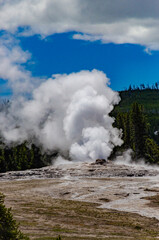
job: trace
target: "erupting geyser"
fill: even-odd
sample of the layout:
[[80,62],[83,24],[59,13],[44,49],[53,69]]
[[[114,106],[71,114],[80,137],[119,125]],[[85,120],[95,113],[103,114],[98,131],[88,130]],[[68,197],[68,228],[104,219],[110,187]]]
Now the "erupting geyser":
[[120,99],[117,93],[111,90],[108,86],[108,79],[104,73],[96,70],[90,71],[82,71],[78,73],[74,73],[67,75],[54,75],[49,79],[34,89],[31,95],[31,100],[21,97],[13,101],[8,111],[0,113],[0,129],[6,142],[21,142],[25,140],[32,141],[36,141],[37,144],[41,144],[46,151],[48,150],[52,151],[57,150],[64,153],[68,152],[72,160],[79,160],[83,161],[94,160],[98,158],[103,158],[107,159],[111,153],[114,146],[121,145],[122,141],[120,137],[121,133],[120,131],[112,126],[114,119],[109,116],[109,114],[112,110],[114,105],[118,103]]

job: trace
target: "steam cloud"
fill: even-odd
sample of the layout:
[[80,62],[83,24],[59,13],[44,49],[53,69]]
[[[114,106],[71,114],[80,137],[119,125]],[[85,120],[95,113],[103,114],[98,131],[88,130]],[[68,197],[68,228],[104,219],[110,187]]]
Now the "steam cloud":
[[111,90],[108,86],[109,81],[104,73],[96,70],[90,71],[82,71],[78,73],[74,73],[67,75],[54,75],[49,79],[33,90],[30,100],[27,98],[20,96],[14,100],[8,110],[0,113],[0,127],[1,133],[7,143],[17,142],[26,140],[33,141],[43,146],[45,151],[49,150],[50,151],[58,150],[62,153],[68,153],[73,160],[78,160],[83,161],[94,160],[97,158],[108,158],[115,146],[122,144],[121,135],[121,131],[112,126],[114,119],[109,116],[109,114],[112,110],[114,105],[118,103],[120,99],[117,93]]

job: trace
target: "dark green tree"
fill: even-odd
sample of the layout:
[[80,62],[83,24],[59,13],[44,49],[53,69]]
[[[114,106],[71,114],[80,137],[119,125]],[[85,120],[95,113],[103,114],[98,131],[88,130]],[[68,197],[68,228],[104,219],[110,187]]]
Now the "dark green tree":
[[153,139],[149,138],[147,138],[145,144],[146,149],[145,152],[145,157],[147,161],[148,162],[152,164],[159,164],[159,147],[155,142]]
[[131,147],[134,151],[135,152],[137,157],[144,157],[145,155],[146,148],[145,144],[146,140],[148,137],[148,123],[146,117],[143,112],[143,107],[137,103],[134,103],[132,106],[130,113],[130,139]]
[[5,152],[3,148],[0,148],[0,173],[1,171],[1,170],[5,172],[6,170],[7,172],[7,162],[5,160]]
[[0,240],[29,240],[29,238],[24,235],[18,228],[18,226],[16,222],[13,218],[11,211],[11,209],[7,209],[4,204],[4,195],[0,194]]
[[124,118],[124,130],[123,128],[124,133],[123,137],[124,145],[125,147],[129,148],[131,143],[130,140],[130,117],[129,113],[125,113]]

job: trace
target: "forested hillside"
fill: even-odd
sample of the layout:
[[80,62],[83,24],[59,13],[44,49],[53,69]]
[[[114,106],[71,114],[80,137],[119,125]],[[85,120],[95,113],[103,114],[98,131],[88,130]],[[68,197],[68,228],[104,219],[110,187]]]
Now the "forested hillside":
[[158,88],[154,89],[146,88],[148,89],[135,89],[129,88],[129,90],[120,92],[121,101],[119,105],[113,110],[112,114],[115,118],[114,126],[122,130],[123,134],[122,138],[124,143],[121,147],[117,147],[113,153],[113,158],[117,151],[123,151],[130,148],[133,150],[133,159],[137,161],[142,158],[146,160],[147,162],[152,163],[159,164],[159,138],[158,134],[159,118],[159,92]]
[[144,114],[147,116],[147,119],[150,125],[149,132],[151,137],[159,144],[159,135],[158,137],[157,132],[159,129],[159,90],[157,87],[153,89],[151,88],[145,88],[140,89],[138,88],[134,90],[130,87],[128,90],[120,92],[121,101],[120,101],[119,105],[116,106],[113,112],[113,116],[114,114],[115,118],[118,112],[127,113],[130,109],[133,103],[136,102],[142,105]]

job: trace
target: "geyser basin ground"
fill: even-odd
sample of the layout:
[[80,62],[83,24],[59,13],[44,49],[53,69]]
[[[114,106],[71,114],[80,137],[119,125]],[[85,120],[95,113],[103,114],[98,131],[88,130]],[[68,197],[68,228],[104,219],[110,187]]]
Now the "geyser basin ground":
[[60,234],[65,239],[148,239],[157,239],[159,236],[159,214],[158,207],[153,207],[153,204],[149,205],[150,201],[144,198],[156,195],[159,190],[159,171],[154,169],[146,169],[146,167],[118,165],[113,163],[109,163],[105,166],[96,165],[89,163],[76,163],[72,164],[55,166],[21,172],[11,172],[0,175],[1,182],[0,187],[0,191],[6,195],[6,205],[13,208],[14,215],[21,224],[22,230],[30,235],[31,239],[53,239]]

